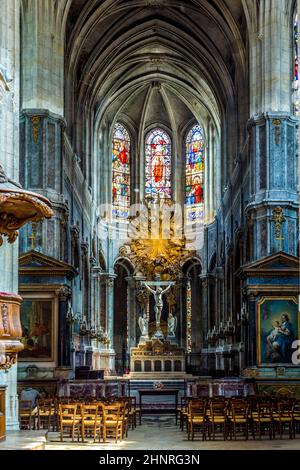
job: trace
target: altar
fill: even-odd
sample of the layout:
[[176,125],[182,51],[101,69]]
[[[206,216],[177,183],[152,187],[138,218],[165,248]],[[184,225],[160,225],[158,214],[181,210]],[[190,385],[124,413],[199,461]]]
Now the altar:
[[185,350],[170,342],[156,339],[154,340],[150,340],[131,349],[130,358],[130,378],[138,378],[147,377],[147,374],[154,378],[171,377],[181,377],[186,375],[185,370]]

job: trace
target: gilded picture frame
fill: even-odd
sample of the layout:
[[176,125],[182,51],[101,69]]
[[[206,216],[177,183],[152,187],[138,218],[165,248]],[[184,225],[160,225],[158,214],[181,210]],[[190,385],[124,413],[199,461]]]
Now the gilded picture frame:
[[299,306],[297,297],[291,296],[282,297],[276,296],[263,296],[257,304],[257,359],[258,365],[263,365],[288,364],[292,365],[292,355],[293,351],[292,346],[293,341],[300,338]]
[[50,362],[54,361],[54,299],[50,298],[25,298],[21,305],[20,315],[22,330],[22,336],[21,341],[24,345],[24,349],[19,354],[17,359],[21,362]]

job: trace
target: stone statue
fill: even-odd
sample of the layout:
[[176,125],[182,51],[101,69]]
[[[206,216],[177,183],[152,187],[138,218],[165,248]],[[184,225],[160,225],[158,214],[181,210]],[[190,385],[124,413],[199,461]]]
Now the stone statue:
[[156,324],[158,325],[160,324],[161,314],[163,307],[163,302],[162,297],[172,286],[172,284],[168,285],[168,286],[164,291],[161,287],[157,286],[155,290],[150,288],[148,284],[146,283],[144,284],[148,291],[150,292],[154,295],[155,305],[155,310]]
[[175,337],[175,334],[177,326],[177,318],[171,313],[169,313],[168,322],[168,337]]
[[141,333],[141,339],[148,339],[148,321],[146,313],[144,313],[142,317],[141,315],[138,320],[139,325]]

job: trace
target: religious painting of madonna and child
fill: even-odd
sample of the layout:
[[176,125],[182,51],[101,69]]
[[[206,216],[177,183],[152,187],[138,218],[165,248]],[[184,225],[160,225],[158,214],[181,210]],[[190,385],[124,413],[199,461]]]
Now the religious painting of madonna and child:
[[292,355],[293,353],[292,344],[299,336],[298,304],[297,299],[293,297],[287,298],[263,298],[258,305],[258,360],[260,364],[272,364],[277,363],[292,364]]
[[53,302],[50,300],[24,300],[21,305],[21,314],[22,336],[21,341],[25,347],[19,354],[19,359],[25,361],[31,360],[44,361],[49,361],[53,360],[53,347],[52,343],[53,327]]

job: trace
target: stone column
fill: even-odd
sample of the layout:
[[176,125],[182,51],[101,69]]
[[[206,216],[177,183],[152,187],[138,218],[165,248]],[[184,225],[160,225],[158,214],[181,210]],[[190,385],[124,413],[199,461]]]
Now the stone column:
[[99,275],[101,271],[101,267],[96,265],[95,261],[93,258],[90,260],[91,266],[91,325],[97,330],[100,325],[100,282]]
[[[280,251],[284,251],[296,256],[298,225],[298,197],[297,193],[298,181],[297,174],[298,168],[297,128],[298,120],[293,114],[292,92],[293,74],[293,55],[291,51],[292,32],[291,9],[292,3],[284,0],[267,0],[259,3],[257,14],[254,10],[248,19],[248,23],[250,38],[250,106],[251,118],[248,125],[250,136],[250,157],[251,193],[245,213],[253,221],[253,260],[258,259]],[[277,207],[281,208],[284,219],[282,226],[281,240],[276,240],[275,228],[272,220],[273,216],[273,210]]]
[[[21,29],[22,33],[21,52],[22,80],[20,136],[21,144],[20,167],[21,165],[20,179],[23,186],[27,189],[31,189],[44,195],[52,202],[55,215],[51,220],[38,224],[37,229],[37,244],[34,248],[48,255],[58,259],[63,259],[64,251],[65,235],[63,225],[68,210],[63,197],[63,136],[66,124],[64,118],[64,55],[65,25],[70,2],[66,0],[55,2],[51,0],[23,0],[21,4]],[[21,253],[31,249],[28,243],[31,227],[27,226],[21,231]]]
[[115,371],[115,366],[114,353],[115,355],[114,346],[114,282],[116,275],[112,273],[108,273],[106,279],[106,318],[107,322],[106,325],[106,329],[110,341],[109,346],[109,354],[110,370]]
[[215,130],[213,124],[210,124],[210,130],[209,153],[209,188],[206,189],[209,191],[210,211],[210,217],[209,221],[212,221],[214,216],[215,204],[216,197],[214,192],[216,176],[215,173],[215,160],[217,159],[218,161],[218,155],[216,154],[215,135]]
[[71,297],[71,290],[69,286],[63,286],[57,291],[58,301],[58,330],[59,334],[58,349],[58,366],[71,366],[71,350],[70,348],[71,344],[71,340],[70,327],[67,323],[68,302]]
[[128,325],[128,342],[127,340],[128,348],[128,352],[130,352],[130,348],[136,346],[136,314],[137,316],[136,307],[135,286],[135,282],[132,276],[128,276],[130,277],[126,277],[127,285],[127,303]]
[[211,142],[211,134],[210,119],[208,119],[207,131],[206,142],[205,152],[204,156],[206,164],[205,166],[204,179],[204,203],[205,211],[204,222],[207,223],[209,222],[211,209],[210,202],[211,201],[209,192],[210,182],[210,172],[209,174],[211,163],[211,150],[210,146]]
[[202,312],[203,312],[207,313],[202,315],[202,347],[205,347],[206,341],[206,335],[208,331],[208,330],[212,328],[209,324],[209,277],[206,273],[206,275],[200,275],[202,274],[199,275],[202,285]]
[[[19,32],[20,16],[20,0],[1,0],[0,31],[0,60],[2,80],[6,86],[0,88],[0,163],[8,177],[16,181],[19,181],[19,91],[20,87],[19,82],[20,66],[19,62],[20,54],[20,36]],[[11,358],[7,355],[5,364],[0,365],[0,384],[6,386],[6,427],[7,431],[19,429],[18,416],[17,375],[17,365],[14,361],[16,357],[14,353]],[[10,245],[5,241],[0,250],[0,292],[16,296],[18,289],[18,242]],[[4,346],[0,344],[0,355],[4,359]],[[20,321],[19,312],[15,312],[16,322]],[[16,334],[21,337],[21,330]],[[1,311],[4,316],[6,311]]]

